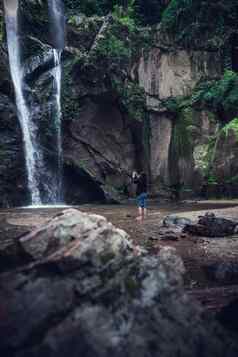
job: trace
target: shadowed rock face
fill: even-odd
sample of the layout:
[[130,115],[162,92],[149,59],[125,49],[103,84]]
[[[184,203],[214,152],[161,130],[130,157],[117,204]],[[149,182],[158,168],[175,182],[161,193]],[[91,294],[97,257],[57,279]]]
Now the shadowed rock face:
[[24,237],[20,241],[21,246],[35,262],[15,273],[8,273],[0,275],[0,310],[1,314],[0,325],[0,351],[3,356],[19,357],[24,356],[72,356],[105,357],[113,355],[117,357],[188,356],[194,357],[199,356],[235,357],[238,351],[217,324],[201,316],[201,312],[192,304],[184,293],[182,276],[184,269],[181,259],[176,256],[174,249],[166,247],[161,250],[158,256],[147,256],[139,250],[135,251],[125,232],[117,229],[104,218],[96,215],[90,215],[74,210],[67,210],[55,217],[44,226]]
[[[87,182],[94,182],[94,201],[99,200],[106,196],[108,188],[120,189],[125,184],[130,183],[130,175],[134,167],[135,155],[135,146],[134,148],[131,129],[118,108],[116,102],[110,101],[104,101],[102,97],[96,101],[90,99],[82,100],[82,107],[80,113],[75,113],[75,118],[68,126],[65,141],[65,151],[66,173],[67,174],[67,169],[71,164],[71,169],[76,176],[78,171],[84,171],[89,176]],[[78,173],[78,182],[74,182],[76,186],[73,194],[75,197],[81,193],[84,186],[83,181]],[[71,197],[71,186],[66,185],[67,197]],[[72,176],[66,174],[66,180],[70,181]],[[108,196],[113,198],[114,196],[112,191]],[[117,193],[114,198],[120,198]],[[71,202],[75,199],[72,196]],[[90,192],[88,192],[88,197],[90,196]],[[101,184],[101,187],[97,184]]]

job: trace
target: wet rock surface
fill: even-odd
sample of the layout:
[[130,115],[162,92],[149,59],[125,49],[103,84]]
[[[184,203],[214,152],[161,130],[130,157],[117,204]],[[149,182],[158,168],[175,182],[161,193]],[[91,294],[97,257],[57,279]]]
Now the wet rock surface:
[[205,318],[184,292],[183,283],[184,265],[173,248],[163,247],[157,255],[141,254],[140,250],[135,254],[132,243],[125,232],[116,228],[104,218],[95,214],[91,215],[72,209],[59,214],[47,223],[20,239],[20,244],[35,261],[16,272],[0,274],[0,309],[1,313],[0,326],[1,339],[0,344],[1,354],[11,356],[65,356],[66,352],[72,356],[108,356],[112,353],[116,356],[201,356],[201,348],[204,356],[236,356],[238,352],[237,348],[219,326],[209,318]]
[[[21,132],[17,117],[15,104],[14,103],[14,94],[11,82],[10,75],[8,68],[8,62],[6,49],[0,43],[0,133],[1,131],[0,140],[0,207],[8,207],[12,205],[17,205],[27,200],[25,166]],[[0,13],[0,20],[3,15],[4,14]]]
[[231,284],[235,282],[237,282],[238,272],[238,263],[234,261],[227,262],[223,261],[225,262],[215,262],[211,264],[208,264],[206,269],[209,279],[212,280],[225,284]]
[[220,217],[216,217],[214,213],[208,213],[203,216],[199,217],[198,223],[196,224],[188,224],[185,226],[183,231],[190,234],[199,236],[208,237],[219,237],[230,236],[238,232],[238,222],[233,221],[225,218]]

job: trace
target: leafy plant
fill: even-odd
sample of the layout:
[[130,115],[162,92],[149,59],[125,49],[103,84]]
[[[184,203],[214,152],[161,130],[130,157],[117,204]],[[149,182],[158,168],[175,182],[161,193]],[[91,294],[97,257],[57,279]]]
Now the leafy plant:
[[162,29],[170,33],[174,37],[176,41],[188,47],[193,47],[204,46],[204,44],[214,47],[223,48],[225,44],[227,44],[238,31],[237,25],[238,17],[237,0],[171,0],[162,17]]
[[229,132],[229,131],[233,131],[235,134],[237,138],[238,141],[238,118],[236,118],[234,119],[227,124],[222,128],[221,132],[225,134],[226,138],[228,136]]
[[96,49],[96,54],[104,56],[108,58],[112,58],[116,61],[119,61],[124,59],[128,59],[130,56],[130,48],[126,46],[125,45],[124,41],[122,40],[112,33],[110,33],[107,37],[102,40],[101,40],[100,44]]
[[214,176],[216,175],[210,174],[207,178],[207,183],[211,185],[215,185],[218,184],[218,181],[216,177]]
[[238,74],[232,71],[226,70],[223,76],[220,80],[203,82],[198,85],[195,89],[191,99],[191,104],[196,106],[205,107],[212,111],[216,113],[223,112],[227,113],[227,114],[231,113],[232,116],[238,114]]

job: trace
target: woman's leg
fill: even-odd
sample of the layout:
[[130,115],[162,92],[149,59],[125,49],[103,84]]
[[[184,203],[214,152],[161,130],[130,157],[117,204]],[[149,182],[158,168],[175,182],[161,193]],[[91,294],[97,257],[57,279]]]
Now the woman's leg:
[[147,208],[144,208],[143,211],[143,218],[146,218],[147,216]]
[[142,220],[143,218],[143,200],[142,195],[140,195],[137,197],[138,211],[138,217],[135,218],[138,220]]
[[142,213],[143,219],[147,217],[147,194],[145,193],[143,193],[143,211]]

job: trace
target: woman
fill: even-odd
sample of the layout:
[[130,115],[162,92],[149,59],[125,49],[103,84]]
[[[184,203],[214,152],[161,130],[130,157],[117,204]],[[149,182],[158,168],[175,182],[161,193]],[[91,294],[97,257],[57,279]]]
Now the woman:
[[138,208],[139,216],[135,219],[142,221],[147,215],[147,178],[145,173],[143,172],[139,175],[138,176],[137,172],[133,172],[132,176],[133,178],[133,182],[138,185],[137,186],[136,192]]

